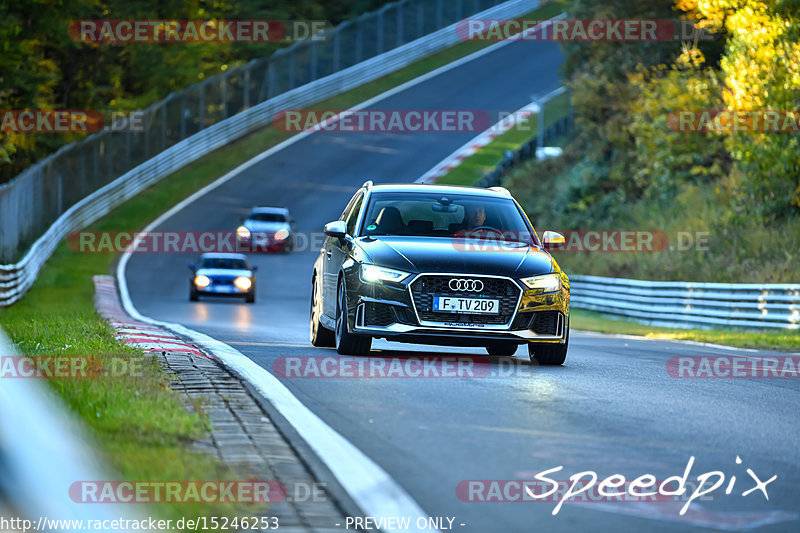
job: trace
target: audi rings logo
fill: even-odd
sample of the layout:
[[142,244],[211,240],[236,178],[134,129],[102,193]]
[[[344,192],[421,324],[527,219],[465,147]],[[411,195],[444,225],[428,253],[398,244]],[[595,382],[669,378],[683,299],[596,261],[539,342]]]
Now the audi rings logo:
[[481,280],[465,279],[454,279],[449,280],[449,288],[454,291],[475,292],[480,292],[484,289],[484,284]]

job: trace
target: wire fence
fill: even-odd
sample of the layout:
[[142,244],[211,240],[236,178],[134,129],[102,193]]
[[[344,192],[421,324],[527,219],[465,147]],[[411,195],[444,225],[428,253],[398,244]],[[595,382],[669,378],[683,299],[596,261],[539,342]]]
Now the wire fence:
[[137,128],[127,127],[120,131],[105,130],[63,147],[54,154],[32,166],[9,182],[0,186],[0,264],[14,261],[66,211],[80,200],[158,154],[193,135],[242,111],[311,82],[348,68],[404,45],[479,12],[507,2],[500,0],[401,0],[277,51],[269,57],[257,59],[172,94],[146,108]]

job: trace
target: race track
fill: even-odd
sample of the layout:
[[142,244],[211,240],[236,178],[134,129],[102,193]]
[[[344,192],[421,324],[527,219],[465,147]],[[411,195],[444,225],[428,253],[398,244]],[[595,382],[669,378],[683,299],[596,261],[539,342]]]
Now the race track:
[[[734,355],[731,350],[665,341],[628,339],[573,331],[566,366],[553,369],[531,365],[523,348],[515,356],[479,366],[486,377],[450,379],[282,379],[303,403],[386,470],[432,516],[455,516],[454,529],[466,531],[673,531],[720,530],[799,531],[797,487],[800,482],[800,453],[795,441],[800,432],[800,382],[795,379],[675,379],[666,372],[666,361],[676,355]],[[337,218],[351,195],[367,178],[377,182],[412,182],[476,133],[319,133],[310,135],[262,160],[167,220],[158,230],[232,230],[254,204],[288,206],[303,232],[320,232],[324,223]],[[238,300],[188,301],[188,264],[196,258],[179,254],[133,254],[127,268],[127,283],[134,304],[141,314],[160,320],[180,323],[232,345],[268,371],[281,356],[324,355],[338,357],[335,351],[310,347],[307,330],[311,270],[318,248],[306,246],[296,253],[251,256],[258,268],[258,304],[249,306]],[[651,473],[658,479],[682,474],[690,457],[697,458],[691,476],[716,469],[737,477],[736,487],[729,496],[718,490],[713,500],[694,502],[686,516],[678,516],[679,502],[567,504],[553,517],[554,503],[481,503],[460,501],[455,488],[464,480],[531,479],[535,473],[564,465],[556,480],[590,469],[602,477],[624,473],[629,479]],[[562,58],[555,43],[520,43],[505,46],[374,104],[375,109],[482,109],[490,112],[513,111],[560,85],[558,71]],[[387,357],[449,353],[485,355],[484,350],[463,350],[374,342],[373,356]],[[740,493],[753,486],[747,467],[763,479],[779,475],[768,487],[769,502],[757,491],[743,498]],[[529,213],[538,230],[547,229],[547,214]]]

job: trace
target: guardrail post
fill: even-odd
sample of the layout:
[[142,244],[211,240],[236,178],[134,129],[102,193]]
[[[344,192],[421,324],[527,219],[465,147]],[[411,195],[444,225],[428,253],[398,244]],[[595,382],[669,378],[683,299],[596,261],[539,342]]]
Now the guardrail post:
[[318,52],[317,41],[312,40],[310,44],[311,48],[310,81],[316,80],[318,76],[317,69],[318,71]]
[[222,118],[223,120],[228,117],[228,109],[227,86],[227,76],[223,76],[220,82],[220,95],[222,111]]
[[63,175],[60,171],[57,174],[57,213],[60,217],[64,210],[63,205]]
[[199,111],[198,115],[199,125],[199,130],[203,130],[205,127],[205,89],[207,82],[203,82],[199,87]]
[[113,152],[112,146],[113,144],[113,133],[107,133],[107,139],[105,144],[108,169],[108,176],[114,176],[114,161],[112,152]]
[[186,120],[187,116],[186,101],[186,91],[182,91],[181,96],[180,121],[180,140],[186,139]]
[[363,59],[363,22],[361,16],[356,22],[357,29],[356,32],[355,60],[355,63],[360,63]]
[[385,20],[384,13],[386,8],[384,7],[379,10],[377,17],[376,46],[376,55],[383,53],[384,49],[384,28]]
[[404,42],[404,10],[405,6],[408,2],[408,0],[404,0],[397,4],[398,15],[397,18],[397,42],[396,46],[401,46]]
[[123,173],[132,168],[132,134],[131,129],[129,124],[125,131],[125,168],[123,171]]
[[340,49],[341,47],[340,40],[341,42],[340,33],[337,27],[334,32],[333,40],[333,44],[332,73],[340,71]]
[[243,92],[243,108],[247,110],[250,106],[250,84],[251,72],[249,67],[245,67],[243,74],[243,85],[244,83]]
[[161,120],[162,124],[161,133],[161,146],[162,151],[166,149],[167,145],[166,130],[167,132],[167,103],[165,102],[161,107]]
[[295,88],[295,84],[296,80],[295,78],[296,56],[295,51],[291,50],[289,54],[289,66],[288,81],[289,83],[288,88],[291,89]]
[[421,37],[424,33],[424,5],[422,1],[418,1],[417,6],[417,14],[416,21],[417,25],[415,38]]
[[[144,119],[143,128],[143,133],[144,137],[143,144],[143,158],[148,160],[150,153],[150,131],[153,121],[152,117],[156,114],[156,110],[150,110],[146,115]],[[127,127],[131,127],[130,121]]]

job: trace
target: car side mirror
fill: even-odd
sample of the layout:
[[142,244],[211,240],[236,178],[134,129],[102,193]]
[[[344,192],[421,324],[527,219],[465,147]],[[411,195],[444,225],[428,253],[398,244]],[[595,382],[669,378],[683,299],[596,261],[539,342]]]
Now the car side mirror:
[[253,272],[256,272],[258,270],[258,266],[256,265],[255,265],[251,267],[251,271]]
[[347,236],[347,232],[346,223],[342,221],[337,220],[337,221],[330,222],[324,226],[324,232],[326,236],[342,239]]
[[188,266],[189,269],[193,272],[197,271],[194,263],[190,263]]
[[548,249],[553,248],[559,245],[563,245],[565,242],[565,238],[562,234],[552,231],[545,231],[542,236],[543,246]]

